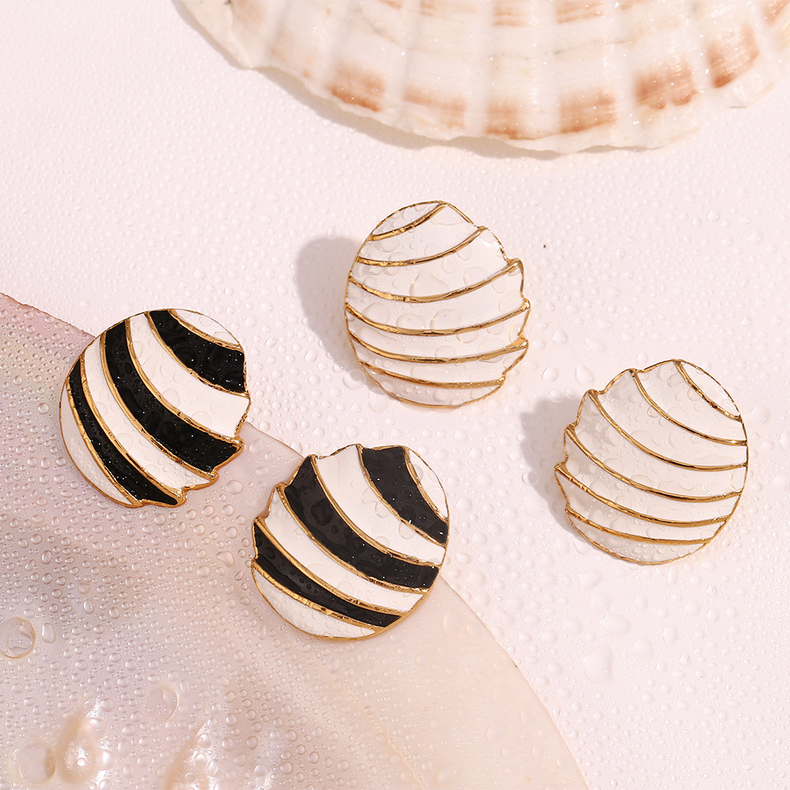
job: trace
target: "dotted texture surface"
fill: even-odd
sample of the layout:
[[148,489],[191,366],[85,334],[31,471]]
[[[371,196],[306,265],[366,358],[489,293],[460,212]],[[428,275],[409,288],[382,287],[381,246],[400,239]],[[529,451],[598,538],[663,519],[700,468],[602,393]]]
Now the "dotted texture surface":
[[287,625],[257,593],[249,565],[253,555],[252,524],[278,481],[288,478],[302,459],[297,453],[247,424],[241,430],[246,449],[226,467],[216,485],[192,492],[186,505],[171,509],[130,509],[102,497],[68,461],[57,427],[58,388],[71,359],[89,338],[64,322],[0,297],[0,457],[3,500],[0,504],[0,698],[4,699],[0,731],[0,790],[46,786],[102,790],[113,788],[350,788],[373,790],[486,787],[504,790],[583,790],[584,782],[547,712],[518,669],[462,599],[438,579],[431,595],[400,627],[374,640],[346,643],[316,639]]
[[[0,290],[95,334],[130,314],[174,304],[206,313],[230,329],[247,351],[252,424],[300,451],[325,455],[349,443],[410,445],[433,467],[447,491],[453,530],[442,574],[495,635],[552,714],[591,789],[781,789],[789,783],[788,699],[790,557],[786,549],[790,482],[788,276],[790,207],[790,84],[745,111],[729,113],[694,139],[659,151],[600,151],[566,157],[520,154],[491,142],[437,144],[344,115],[278,74],[241,71],[232,66],[168,3],[111,4],[80,2],[8,4],[0,11],[6,42],[0,53],[0,83],[5,111],[0,142],[4,186],[0,193]],[[738,509],[716,541],[689,557],[662,567],[634,567],[594,549],[568,526],[552,468],[563,458],[562,437],[586,388],[602,388],[617,373],[672,358],[689,359],[723,383],[742,413],[750,444],[750,477]],[[362,373],[346,338],[342,304],[346,278],[356,251],[378,221],[403,205],[445,199],[497,234],[508,254],[524,260],[530,351],[496,395],[458,411],[437,412],[395,402]]]

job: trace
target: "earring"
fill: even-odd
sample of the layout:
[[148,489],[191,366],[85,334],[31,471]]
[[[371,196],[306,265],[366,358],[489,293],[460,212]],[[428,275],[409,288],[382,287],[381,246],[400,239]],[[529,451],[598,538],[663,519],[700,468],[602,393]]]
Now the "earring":
[[110,499],[133,508],[148,504],[173,507],[184,503],[186,490],[208,486],[217,478],[217,470],[243,448],[238,432],[251,404],[246,387],[244,352],[235,337],[217,322],[195,311],[168,309],[137,314],[109,328],[87,346],[72,367],[63,387],[60,405],[61,430],[68,453],[85,478]]
[[507,373],[524,357],[529,343],[522,335],[531,307],[523,294],[524,274],[522,261],[507,257],[498,239],[486,228],[477,226],[456,208],[442,200],[416,204],[400,209],[378,224],[358,252],[348,278],[345,303],[347,329],[353,349],[364,371],[387,393],[400,400],[420,405],[454,407],[484,398],[502,387]]
[[616,377],[602,390],[590,390],[583,396],[576,421],[564,431],[565,460],[556,466],[556,477],[566,500],[566,513],[573,527],[596,546],[615,556],[641,564],[663,563],[683,557],[703,547],[721,531],[740,501],[748,470],[748,448],[744,422],[734,402],[721,385],[701,368],[681,360],[669,360],[643,370],[628,369]]
[[325,457],[307,456],[289,481],[275,486],[266,513],[254,521],[253,534],[256,556],[251,567],[259,590],[276,611],[295,627],[310,634],[337,639],[356,639],[381,632],[412,612],[434,584],[446,553],[449,521],[446,497],[436,475],[416,452],[401,446],[366,448],[353,444]]
[[[449,519],[445,494],[434,472],[416,452],[399,446],[370,449],[354,444],[326,457],[311,455],[302,462],[290,480],[275,487],[265,514],[255,519],[253,575],[262,595],[285,620],[307,633],[338,639],[351,639],[374,635],[411,613],[434,584],[446,554]],[[137,314],[109,328],[86,347],[69,372],[61,394],[61,428],[67,450],[83,476],[110,499],[131,507],[153,504],[172,507],[184,503],[187,490],[208,485],[217,477],[217,469],[237,454],[244,446],[238,432],[251,404],[245,382],[244,354],[238,341],[217,322],[196,312],[170,309]]]

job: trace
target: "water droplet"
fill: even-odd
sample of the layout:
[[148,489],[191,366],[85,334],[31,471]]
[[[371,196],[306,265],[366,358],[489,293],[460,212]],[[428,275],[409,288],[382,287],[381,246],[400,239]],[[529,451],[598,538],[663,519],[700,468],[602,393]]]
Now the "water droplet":
[[31,786],[38,786],[49,780],[54,775],[56,764],[54,750],[46,741],[35,737],[19,747],[14,753],[13,762],[14,769],[20,780]]
[[57,756],[59,771],[68,782],[86,784],[98,773],[100,758],[100,749],[92,722],[87,719],[82,715],[76,714],[67,727],[59,743]]
[[457,775],[457,767],[450,765],[446,765],[438,770],[435,775],[435,781],[438,786],[447,786],[452,784]]
[[239,494],[244,488],[243,483],[235,479],[228,482],[227,487],[228,492],[234,494]]
[[225,565],[228,567],[232,567],[234,565],[235,561],[234,555],[228,551],[224,551],[217,554],[217,559],[221,561]]
[[10,659],[18,659],[27,655],[34,649],[36,633],[32,624],[23,618],[17,617],[12,617],[0,623],[0,654]]
[[178,696],[175,690],[167,684],[162,684],[149,689],[146,699],[148,710],[152,718],[158,721],[165,721],[172,717],[178,705]]
[[603,685],[611,683],[612,679],[612,667],[613,657],[610,647],[599,647],[587,654],[582,660],[582,664],[584,672],[588,679],[592,682]]

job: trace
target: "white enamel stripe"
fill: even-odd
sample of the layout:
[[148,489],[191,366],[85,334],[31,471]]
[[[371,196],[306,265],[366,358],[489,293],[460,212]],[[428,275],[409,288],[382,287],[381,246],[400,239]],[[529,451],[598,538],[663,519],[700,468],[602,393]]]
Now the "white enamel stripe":
[[369,293],[352,282],[348,284],[348,303],[367,319],[396,328],[431,330],[464,330],[471,326],[492,322],[517,311],[524,311],[528,308],[522,294],[522,277],[519,269],[514,269],[506,274],[471,292],[457,296],[452,296],[443,301],[410,303],[394,301]]
[[218,341],[224,345],[229,346],[241,351],[241,346],[237,340],[231,333],[218,323],[209,317],[197,312],[179,309],[171,310],[184,325],[197,331],[198,334],[205,335]]
[[378,372],[368,371],[369,375],[387,392],[402,400],[436,406],[457,406],[481,399],[493,393],[501,386],[501,381],[491,386],[455,389],[454,388],[438,389],[434,386],[420,384],[409,381],[400,380]]
[[473,286],[506,269],[508,263],[497,240],[487,229],[460,251],[441,258],[416,264],[388,267],[370,265],[357,261],[350,272],[356,281],[363,285],[395,295],[420,297],[444,294]]
[[262,594],[271,605],[285,620],[304,632],[320,636],[332,638],[358,638],[376,633],[375,629],[355,625],[336,618],[319,610],[306,605],[280,589],[268,580],[258,567],[253,565],[254,576],[257,586]]
[[372,352],[352,339],[358,358],[362,364],[366,364],[390,373],[421,381],[464,384],[495,381],[501,377],[519,362],[526,352],[526,346],[509,351],[504,350],[497,356],[487,359],[470,360],[463,362],[431,363],[394,360]]
[[350,333],[368,345],[387,353],[429,358],[447,358],[466,357],[483,353],[494,352],[506,347],[515,342],[524,327],[528,314],[526,310],[498,323],[478,330],[440,336],[411,335],[407,336],[369,325],[350,313],[346,314]]
[[716,519],[725,519],[730,516],[737,502],[737,491],[730,497],[707,502],[695,501],[682,501],[638,489],[628,482],[619,479],[606,471],[587,457],[577,445],[570,442],[566,445],[567,454],[566,469],[572,477],[596,493],[644,515],[656,518],[677,521],[686,521]]
[[294,559],[310,570],[312,574],[340,592],[364,604],[381,607],[398,612],[410,611],[422,597],[423,593],[411,593],[390,589],[355,573],[337,561],[309,536],[304,529],[294,518],[283,503],[280,495],[276,492],[272,499],[269,512],[264,519],[266,528],[290,558]]
[[710,471],[679,468],[647,454],[635,446],[608,424],[587,395],[585,396],[575,434],[584,447],[614,471],[668,493],[715,496],[742,489],[745,481],[746,467],[741,467],[731,470]]
[[[452,207],[445,205],[427,221],[411,228],[398,235],[381,239],[368,239],[359,252],[359,257],[384,262],[395,262],[421,258],[442,253],[464,243],[477,231],[477,226],[465,219]],[[415,255],[403,252],[407,250],[416,250]]]
[[83,354],[86,385],[94,404],[96,414],[100,417],[117,442],[134,462],[158,482],[171,489],[202,486],[207,482],[205,477],[196,474],[185,467],[164,452],[140,432],[139,427],[130,420],[117,400],[104,374],[101,358],[100,337],[87,346]]
[[249,406],[249,396],[226,392],[203,383],[173,357],[162,345],[150,328],[145,314],[138,314],[129,319],[133,351],[139,362],[143,372],[155,389],[170,406],[188,416],[191,420],[213,432],[229,438],[235,437],[239,425]]
[[103,469],[99,465],[90,451],[73,414],[68,395],[68,387],[66,383],[61,394],[60,411],[61,428],[63,440],[71,458],[84,477],[108,498],[125,505],[135,504],[136,500],[124,494],[111,483]]
[[557,473],[558,480],[572,509],[578,513],[585,515],[601,527],[638,538],[671,539],[685,541],[705,541],[713,537],[726,520],[726,516],[713,523],[699,526],[685,526],[682,522],[675,526],[658,524],[646,519],[641,519],[622,511],[595,498],[578,486],[575,481]]
[[608,533],[584,522],[569,513],[568,517],[574,527],[593,543],[606,551],[619,557],[639,563],[652,564],[666,562],[686,556],[704,546],[706,542],[683,544],[656,544],[632,540]]
[[426,539],[415,530],[409,523],[397,518],[367,481],[361,463],[357,446],[352,445],[333,455],[321,458],[316,457],[314,462],[320,476],[323,489],[327,491],[349,522],[353,523],[357,531],[384,547],[420,561],[440,565],[444,559],[445,549]]
[[718,407],[718,411],[731,419],[738,421],[740,415],[736,405],[720,384],[705,372],[691,364],[680,361],[677,365],[678,369],[690,380],[695,389],[714,406]]
[[394,213],[382,221],[374,230],[371,234],[371,238],[373,237],[402,231],[406,227],[423,221],[441,204],[438,202],[426,202],[428,203],[416,204],[400,210]]
[[700,467],[710,467],[743,464],[746,460],[746,450],[744,446],[722,444],[693,434],[670,422],[654,411],[639,391],[631,375],[624,375],[617,380],[606,393],[599,396],[600,402],[608,416],[625,432],[644,446],[666,458]]
[[448,521],[449,513],[445,492],[437,476],[416,452],[406,448],[406,459],[414,471],[418,483],[427,501],[443,520]]
[[639,379],[651,399],[670,416],[688,427],[725,440],[745,440],[746,436],[743,424],[726,416],[721,412],[713,408],[691,387],[685,381],[674,365],[662,365],[638,373]]

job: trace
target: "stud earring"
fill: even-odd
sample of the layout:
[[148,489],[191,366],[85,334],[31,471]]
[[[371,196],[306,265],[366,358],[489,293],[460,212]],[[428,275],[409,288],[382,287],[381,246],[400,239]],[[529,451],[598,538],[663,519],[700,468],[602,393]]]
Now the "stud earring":
[[353,349],[364,371],[387,393],[400,400],[420,405],[454,407],[484,398],[500,388],[507,374],[524,356],[529,345],[522,334],[531,308],[523,294],[524,272],[521,260],[508,259],[499,241],[489,229],[476,225],[457,209],[444,201],[419,203],[400,209],[378,224],[358,252],[348,278],[345,303],[347,329]]
[[186,490],[208,486],[217,478],[217,469],[236,455],[244,445],[238,433],[251,401],[246,388],[244,352],[235,337],[216,321],[193,311],[170,309],[138,313],[106,330],[86,347],[71,369],[62,389],[60,408],[61,429],[66,449],[83,476],[108,498],[132,508],[148,504],[173,507],[184,503]]
[[256,556],[251,567],[259,590],[276,611],[295,627],[310,634],[337,639],[354,639],[374,635],[398,622],[413,611],[434,584],[446,553],[449,519],[445,494],[434,472],[416,452],[401,446],[366,448],[353,444],[325,457],[307,456],[287,483],[278,484],[273,492],[266,513],[254,521],[253,534]]
[[744,422],[734,402],[719,383],[699,367],[680,360],[669,360],[643,370],[628,369],[616,377],[602,390],[590,390],[583,396],[576,421],[565,429],[564,442],[566,457],[556,468],[556,477],[566,500],[566,513],[573,527],[596,546],[615,556],[641,564],[664,563],[690,554],[710,542],[726,524],[740,501],[748,470],[748,448]]

